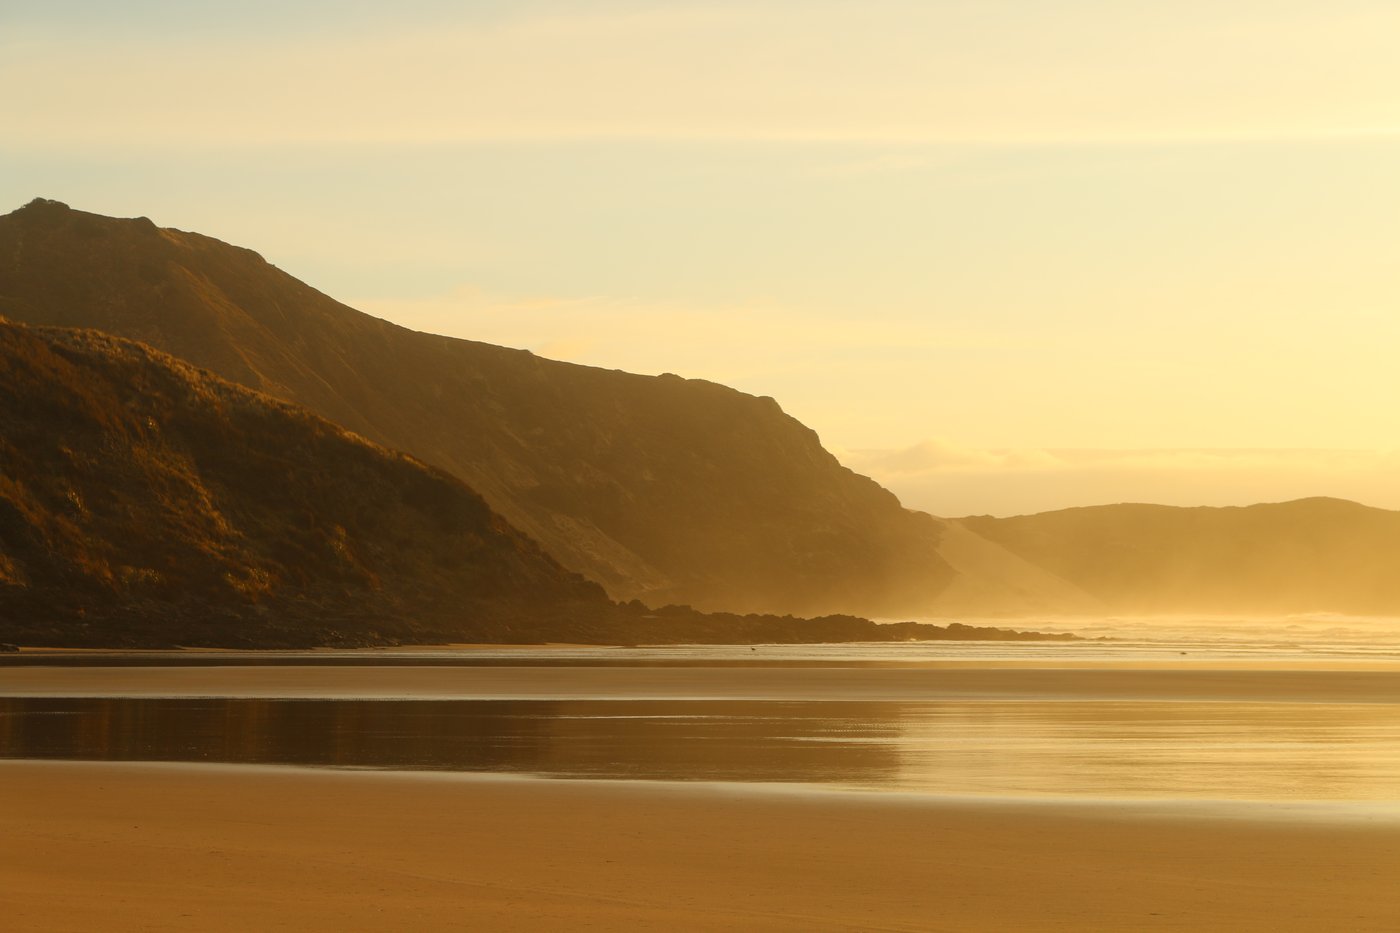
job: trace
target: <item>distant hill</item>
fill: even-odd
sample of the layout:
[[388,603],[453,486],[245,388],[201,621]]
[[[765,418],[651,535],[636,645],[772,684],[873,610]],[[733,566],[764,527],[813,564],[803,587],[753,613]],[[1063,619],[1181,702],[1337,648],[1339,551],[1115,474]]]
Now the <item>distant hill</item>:
[[1086,592],[1111,611],[1150,614],[1192,612],[1255,614],[1317,611],[1362,614],[1400,614],[1400,513],[1327,498],[1232,508],[1188,508],[1134,504],[1087,507],[1010,518],[972,517],[958,520],[961,525]]
[[902,508],[894,495],[838,464],[811,430],[784,414],[776,402],[699,380],[643,376],[546,360],[523,351],[410,331],[350,309],[271,266],[257,254],[201,235],[158,228],[147,219],[124,220],[83,213],[51,201],[37,201],[0,219],[0,315],[35,324],[94,328],[150,344],[235,382],[301,405],[376,442],[402,449],[461,478],[568,568],[603,584],[613,597],[727,610],[915,615],[928,612],[958,575],[940,555],[942,522]]

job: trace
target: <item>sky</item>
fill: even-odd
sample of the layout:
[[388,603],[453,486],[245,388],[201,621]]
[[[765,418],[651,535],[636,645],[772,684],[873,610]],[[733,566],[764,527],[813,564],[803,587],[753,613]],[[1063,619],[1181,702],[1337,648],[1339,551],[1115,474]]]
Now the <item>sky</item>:
[[0,2],[0,211],[44,195],[99,214],[139,216],[251,247],[288,272],[355,307],[418,329],[527,348],[549,357],[646,373],[675,372],[774,397],[851,467],[879,478],[909,505],[942,514],[1006,514],[1117,501],[1219,506],[1327,494],[1400,509],[1400,55],[1400,7],[1391,0],[1176,0],[750,0],[745,3],[621,0],[378,3],[248,0],[236,6],[155,0]]

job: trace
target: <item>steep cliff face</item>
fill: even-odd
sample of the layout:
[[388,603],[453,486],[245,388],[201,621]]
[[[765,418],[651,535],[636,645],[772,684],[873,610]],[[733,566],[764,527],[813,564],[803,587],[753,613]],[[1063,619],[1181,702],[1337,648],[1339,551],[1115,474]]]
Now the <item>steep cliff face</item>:
[[642,376],[545,360],[523,351],[413,332],[349,309],[266,263],[257,254],[197,234],[161,229],[145,219],[119,220],[40,201],[0,218],[0,314],[29,323],[95,328],[150,344],[235,382],[306,407],[373,440],[403,450],[462,478],[512,523],[542,543],[563,565],[602,583],[613,596],[720,609],[915,615],[931,608],[955,574],[939,555],[940,521],[902,509],[893,494],[838,464],[813,432],[783,413],[776,402],[698,380]]
[[1089,507],[1001,519],[982,517],[960,519],[960,524],[1085,591],[1111,611],[1152,614],[1190,612],[1260,614],[1321,611],[1366,614],[1400,614],[1400,514],[1338,499],[1315,498],[1237,508],[1186,508],[1131,504]]
[[29,328],[0,320],[0,639],[45,644],[362,644],[437,636],[507,640],[561,613],[611,610],[601,588],[562,568],[457,479],[411,458],[386,450],[295,406],[243,389],[147,347],[96,332]]

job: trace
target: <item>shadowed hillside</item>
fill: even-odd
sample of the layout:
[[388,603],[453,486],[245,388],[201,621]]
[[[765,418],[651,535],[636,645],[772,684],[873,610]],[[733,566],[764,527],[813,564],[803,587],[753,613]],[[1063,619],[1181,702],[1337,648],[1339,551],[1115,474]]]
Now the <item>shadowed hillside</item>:
[[186,644],[359,643],[441,634],[509,636],[517,613],[609,605],[600,588],[564,570],[453,477],[356,437],[306,411],[226,383],[149,348],[91,331],[32,330],[0,320],[0,639],[50,632],[47,643],[145,643],[176,635]]
[[974,517],[958,520],[962,525],[1086,591],[1113,611],[1140,613],[1219,612],[1249,614],[1320,611],[1365,614],[1400,614],[1400,514],[1336,499],[1316,498],[1237,508],[1188,508],[1133,504],[1080,508],[1009,518]]
[[56,202],[38,201],[0,219],[0,314],[30,323],[95,328],[148,343],[233,381],[300,404],[377,442],[401,449],[457,475],[567,567],[602,583],[617,598],[742,610],[916,614],[927,611],[956,574],[938,554],[942,522],[901,508],[893,494],[838,464],[811,430],[784,414],[776,402],[703,381],[635,375],[545,360],[523,351],[414,332],[351,310],[278,270],[254,253],[196,234],[160,229],[146,219],[120,220],[74,211]]

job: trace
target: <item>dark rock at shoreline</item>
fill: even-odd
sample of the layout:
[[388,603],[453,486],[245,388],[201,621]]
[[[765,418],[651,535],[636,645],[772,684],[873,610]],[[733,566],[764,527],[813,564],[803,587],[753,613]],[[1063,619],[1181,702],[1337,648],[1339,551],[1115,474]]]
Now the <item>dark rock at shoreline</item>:
[[613,603],[599,586],[563,568],[455,477],[361,438],[296,406],[236,386],[145,346],[92,331],[26,327],[0,320],[0,635],[9,644],[85,647],[345,647],[442,642],[809,642],[961,637],[1023,637],[1004,632],[916,625],[882,626],[858,617],[706,614],[690,607]]

